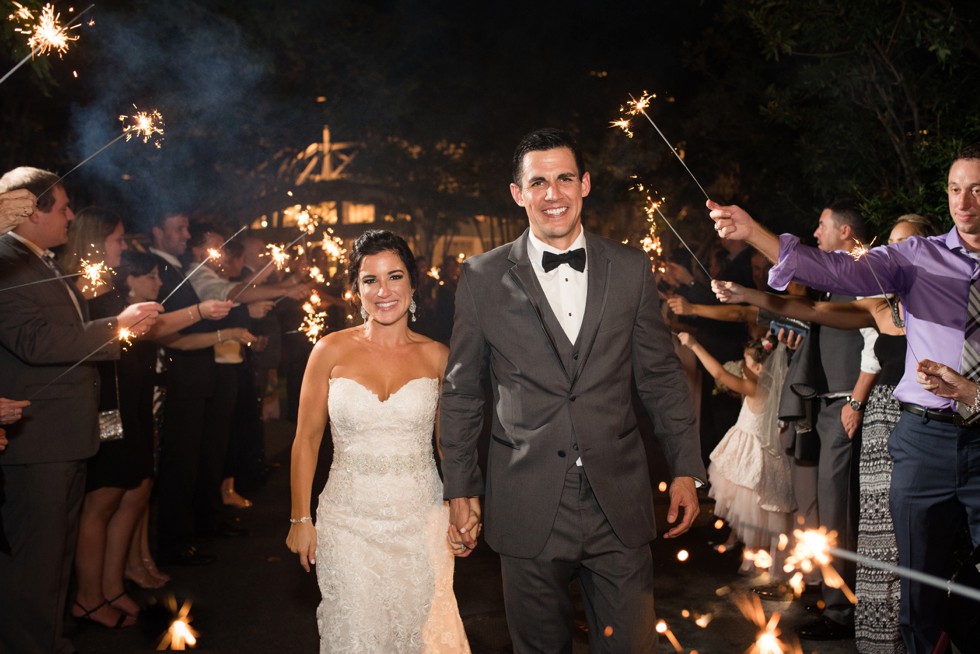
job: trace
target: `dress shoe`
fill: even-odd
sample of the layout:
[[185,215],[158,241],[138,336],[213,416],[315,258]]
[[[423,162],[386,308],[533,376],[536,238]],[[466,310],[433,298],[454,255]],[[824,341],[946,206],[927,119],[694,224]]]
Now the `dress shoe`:
[[196,547],[189,546],[185,548],[169,555],[165,554],[158,555],[158,560],[161,564],[166,565],[201,566],[213,564],[216,558],[213,555],[205,554],[198,551]]
[[792,601],[795,597],[793,591],[785,584],[779,583],[756,586],[752,590],[762,599],[772,601]]
[[855,638],[855,632],[854,627],[841,624],[833,621],[825,617],[821,617],[816,621],[801,627],[797,629],[797,635],[802,639],[809,640],[824,641],[850,639]]
[[248,536],[250,532],[248,528],[243,527],[231,521],[226,520],[219,523],[214,527],[197,531],[198,536],[207,538],[209,537],[234,538]]

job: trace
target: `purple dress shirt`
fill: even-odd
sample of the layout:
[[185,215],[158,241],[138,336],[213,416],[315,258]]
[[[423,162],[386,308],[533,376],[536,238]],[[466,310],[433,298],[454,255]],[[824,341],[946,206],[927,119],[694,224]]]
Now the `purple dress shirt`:
[[861,296],[895,293],[901,298],[904,307],[908,347],[905,359],[905,372],[893,395],[900,401],[935,409],[957,410],[955,401],[943,399],[924,389],[915,380],[917,360],[930,359],[960,371],[970,285],[980,274],[980,262],[970,256],[955,228],[944,236],[914,237],[900,243],[874,248],[859,260],[842,251],[829,253],[800,243],[800,239],[787,233],[780,236],[779,261],[769,272],[769,284],[782,291],[794,279],[813,288]]

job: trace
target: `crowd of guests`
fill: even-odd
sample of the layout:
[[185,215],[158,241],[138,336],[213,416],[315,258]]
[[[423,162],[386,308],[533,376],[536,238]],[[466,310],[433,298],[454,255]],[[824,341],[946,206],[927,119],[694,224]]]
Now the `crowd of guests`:
[[[0,293],[2,380],[0,387],[0,518],[0,652],[73,652],[62,630],[66,606],[71,617],[115,629],[135,625],[141,608],[126,592],[127,581],[149,589],[164,587],[171,578],[156,565],[210,565],[215,557],[196,549],[201,536],[238,537],[249,533],[236,514],[252,505],[237,489],[257,486],[266,474],[260,405],[282,358],[282,331],[296,331],[295,308],[309,296],[310,284],[282,276],[265,256],[265,242],[253,235],[231,242],[218,226],[176,212],[156,216],[149,228],[149,242],[128,237],[121,217],[97,207],[73,213],[64,185],[55,174],[35,168],[17,168],[0,177]],[[87,264],[106,264],[96,276],[84,275]],[[274,342],[274,357],[263,356]]]
[[[160,565],[208,565],[215,559],[195,545],[200,535],[236,537],[248,534],[232,512],[252,504],[237,491],[262,477],[261,398],[278,368],[291,380],[286,417],[296,417],[299,383],[310,347],[304,335],[281,328],[311,291],[308,282],[278,277],[256,236],[230,241],[219,226],[177,212],[155,215],[147,247],[134,247],[119,216],[97,208],[73,213],[62,182],[49,171],[19,167],[0,179],[0,387],[0,604],[0,648],[4,651],[73,651],[61,632],[65,605],[74,618],[120,629],[134,624],[141,608],[126,593],[125,580],[154,589],[170,581]],[[668,264],[658,286],[698,411],[702,450],[715,510],[732,527],[728,546],[770,551],[773,583],[755,588],[764,599],[789,601],[794,597],[781,573],[779,535],[800,527],[833,531],[838,548],[947,579],[956,572],[956,547],[973,550],[980,541],[980,436],[980,344],[971,345],[980,323],[980,224],[980,148],[966,148],[951,164],[948,191],[953,230],[938,236],[931,220],[910,213],[895,220],[886,245],[854,258],[850,250],[871,240],[868,224],[854,202],[829,202],[818,217],[812,249],[791,235],[773,236],[739,207],[708,204],[720,238],[708,254],[709,274],[678,262]],[[807,640],[855,639],[859,652],[927,652],[959,628],[944,592],[885,570],[837,556],[831,564],[842,582],[809,577],[821,587],[815,620],[798,631]],[[418,260],[419,332],[449,343],[458,263],[449,257],[436,284],[426,261]],[[79,274],[90,261],[102,261],[113,270],[96,283]],[[135,339],[121,347],[119,333],[124,327]],[[70,567],[78,590],[67,598]]]

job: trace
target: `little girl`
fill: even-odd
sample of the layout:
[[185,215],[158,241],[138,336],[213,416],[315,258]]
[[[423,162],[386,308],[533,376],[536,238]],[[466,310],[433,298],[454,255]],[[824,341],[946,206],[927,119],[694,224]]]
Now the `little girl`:
[[[796,507],[792,488],[790,467],[780,445],[777,413],[780,394],[787,367],[786,348],[771,335],[746,343],[740,377],[731,373],[713,357],[689,333],[679,333],[680,342],[694,353],[718,383],[743,396],[743,404],[737,420],[711,454],[708,472],[710,487],[709,494],[715,501],[715,514],[729,522],[735,537],[744,543],[746,550],[770,549],[775,560],[778,534],[789,534],[792,526],[792,514]],[[752,561],[746,560],[742,571],[752,570]]]

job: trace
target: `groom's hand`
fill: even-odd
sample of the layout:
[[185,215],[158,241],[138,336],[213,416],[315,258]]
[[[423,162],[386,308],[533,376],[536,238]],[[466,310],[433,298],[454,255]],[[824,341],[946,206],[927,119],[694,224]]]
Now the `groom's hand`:
[[458,557],[467,557],[477,545],[477,539],[482,528],[480,502],[478,497],[472,498],[454,498],[449,501],[450,507],[450,522],[447,536],[454,555]]
[[[673,523],[682,517],[679,523],[664,534],[665,539],[677,537],[688,531],[699,512],[699,504],[696,489],[695,479],[691,477],[677,477],[671,483],[669,488],[670,504],[667,516],[668,523]],[[681,517],[680,510],[684,510]]]

